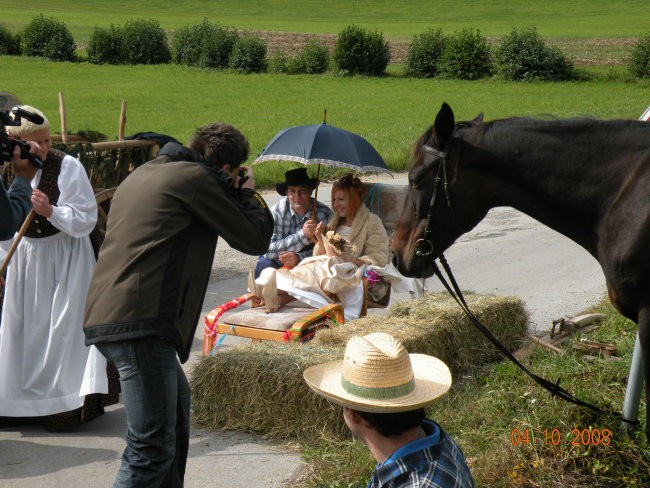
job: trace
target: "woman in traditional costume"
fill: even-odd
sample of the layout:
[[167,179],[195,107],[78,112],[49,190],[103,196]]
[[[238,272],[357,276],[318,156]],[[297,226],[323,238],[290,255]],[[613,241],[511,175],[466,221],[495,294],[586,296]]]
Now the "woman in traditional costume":
[[[264,270],[257,283],[263,286],[261,290],[257,288],[264,298],[267,309],[272,312],[283,302],[293,299],[297,299],[318,308],[336,301],[343,304],[345,321],[360,317],[364,296],[362,279],[372,268],[383,268],[388,264],[389,256],[388,236],[381,220],[378,216],[370,212],[363,202],[366,195],[366,189],[360,180],[350,173],[335,182],[332,188],[332,207],[335,213],[326,226],[319,224],[316,231],[317,242],[314,248],[313,257],[305,259],[292,269]],[[381,285],[377,284],[375,292],[386,294],[387,288],[378,277],[372,284],[379,283],[385,286],[380,290]],[[272,294],[273,286],[289,295],[286,299],[280,294],[276,301]]]
[[[53,430],[87,419],[102,413],[95,408],[82,410],[86,393],[107,393],[106,361],[96,349],[85,346],[82,325],[87,289],[94,270],[95,260],[89,236],[97,221],[97,208],[94,193],[84,168],[76,158],[52,148],[49,122],[39,110],[29,106],[22,106],[23,110],[43,116],[43,124],[35,124],[23,118],[21,126],[6,127],[12,136],[24,140],[37,142],[41,149],[39,156],[44,162],[31,182],[34,217],[16,250],[7,272],[6,287],[0,332],[0,417],[31,417]],[[10,245],[12,241],[4,241],[3,247]]]

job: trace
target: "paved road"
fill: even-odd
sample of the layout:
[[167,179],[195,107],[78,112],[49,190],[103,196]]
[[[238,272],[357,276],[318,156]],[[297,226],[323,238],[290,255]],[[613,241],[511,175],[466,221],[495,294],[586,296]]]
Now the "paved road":
[[[461,238],[446,254],[462,288],[482,293],[510,294],[522,297],[531,313],[532,326],[539,331],[549,328],[553,319],[576,314],[586,307],[597,302],[604,295],[604,279],[595,260],[574,243],[512,209],[495,209],[475,230]],[[125,420],[122,405],[115,405],[105,415],[66,434],[51,434],[36,426],[0,430],[0,487],[14,488],[59,487],[69,488],[104,487],[111,486],[124,445]],[[285,446],[266,441],[258,436],[234,432],[207,432],[199,426],[193,426],[186,479],[186,487],[228,487],[237,488],[290,486],[290,480],[300,472],[302,465],[299,453]],[[233,253],[224,242],[220,242],[213,267],[214,278],[210,284],[203,307],[205,312],[231,298],[244,292],[244,272],[253,260],[240,257],[236,267],[222,258]],[[197,358],[202,343],[202,331],[199,326],[195,339],[193,361]],[[328,204],[330,188],[325,185],[320,191],[320,199]],[[430,290],[442,289],[434,280],[427,280],[426,287]],[[222,347],[231,347],[240,338],[227,338]],[[270,192],[264,195],[271,205],[278,197]],[[387,183],[404,184],[406,179],[402,176]],[[408,294],[396,295],[392,299],[408,299]],[[189,371],[192,364],[190,360],[184,367]]]

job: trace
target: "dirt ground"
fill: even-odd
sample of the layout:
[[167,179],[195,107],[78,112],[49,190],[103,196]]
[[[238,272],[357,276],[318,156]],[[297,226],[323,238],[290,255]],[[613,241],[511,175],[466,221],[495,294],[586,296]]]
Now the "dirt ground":
[[[549,46],[556,46],[572,60],[576,66],[604,65],[609,66],[617,66],[626,64],[632,47],[637,42],[637,38],[604,38],[582,39],[569,39],[551,38],[546,40]],[[319,39],[327,44],[331,52],[335,44],[337,36],[336,34],[316,34],[274,31],[249,31],[241,30],[240,34],[252,34],[262,38],[267,44],[269,56],[278,51],[290,56],[294,55],[312,39]],[[391,63],[400,63],[405,62],[411,40],[402,40],[388,39],[391,56]],[[488,43],[494,46],[498,45],[499,38],[487,38]]]

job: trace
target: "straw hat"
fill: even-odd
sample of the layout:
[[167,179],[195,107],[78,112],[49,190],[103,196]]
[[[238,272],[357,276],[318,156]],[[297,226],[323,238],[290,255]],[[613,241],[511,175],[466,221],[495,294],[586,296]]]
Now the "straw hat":
[[304,371],[303,376],[309,387],[322,396],[339,405],[366,412],[383,413],[407,411],[420,408],[447,392],[452,383],[450,371],[442,361],[434,357],[421,354],[409,354],[401,343],[389,334],[378,332],[362,336],[354,336],[347,343],[343,360],[312,366]]

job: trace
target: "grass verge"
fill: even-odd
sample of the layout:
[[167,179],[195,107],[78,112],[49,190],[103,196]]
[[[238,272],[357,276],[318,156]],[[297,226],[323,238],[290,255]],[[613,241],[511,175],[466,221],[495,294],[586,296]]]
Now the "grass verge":
[[[401,171],[407,167],[410,146],[433,121],[443,100],[450,104],[459,120],[470,120],[483,111],[487,120],[516,115],[532,116],[550,114],[559,117],[587,115],[599,118],[637,118],[648,106],[648,81],[629,81],[622,68],[611,68],[603,73],[596,68],[585,70],[596,75],[589,81],[542,83],[519,83],[496,80],[472,81],[432,80],[387,76],[382,78],[271,74],[249,75],[193,69],[175,65],[135,66],[103,66],[84,63],[57,63],[31,58],[0,56],[1,90],[13,93],[23,102],[40,108],[48,115],[54,132],[61,131],[58,116],[58,91],[65,94],[68,127],[71,131],[92,130],[107,134],[109,141],[117,137],[121,101],[127,100],[126,134],[150,131],[172,135],[185,144],[196,127],[217,120],[232,123],[246,135],[251,145],[251,160],[281,128],[321,123],[323,110],[328,109],[328,123],[362,135],[377,149],[392,170]],[[283,179],[283,173],[290,166],[265,163],[256,167],[256,182],[263,187]],[[331,173],[326,169],[323,174],[326,180]],[[310,173],[315,174],[316,168],[310,166]]]
[[[458,380],[448,395],[433,405],[428,413],[452,435],[463,449],[479,487],[645,487],[650,485],[650,449],[641,425],[636,435],[629,435],[617,419],[599,416],[586,409],[553,398],[509,362],[502,362],[487,369],[484,373]],[[579,398],[605,409],[621,412],[629,367],[636,334],[636,325],[624,319],[606,302],[592,310],[607,314],[608,318],[598,330],[587,335],[590,340],[615,344],[620,360],[588,359],[571,347],[572,343],[581,340],[581,334],[562,344],[562,352],[558,354],[540,347],[534,350],[525,363],[532,371],[548,379],[561,379],[564,387]],[[322,440],[318,443],[303,447],[303,455],[308,464],[308,471],[299,484],[304,488],[364,488],[375,463],[364,446],[354,441],[341,442]],[[645,406],[643,401],[639,417],[645,420]]]

